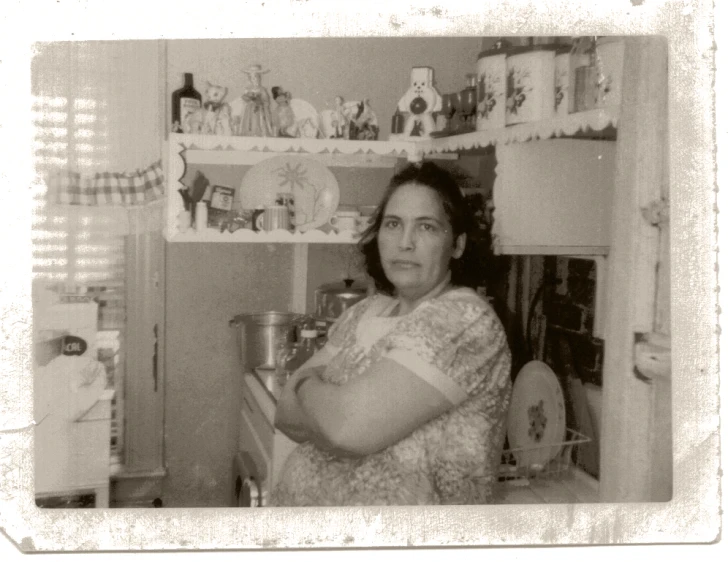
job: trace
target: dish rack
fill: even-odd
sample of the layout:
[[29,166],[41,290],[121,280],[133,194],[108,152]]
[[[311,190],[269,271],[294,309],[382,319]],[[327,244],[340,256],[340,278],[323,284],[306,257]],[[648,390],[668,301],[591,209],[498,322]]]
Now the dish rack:
[[[503,451],[501,463],[499,470],[499,481],[506,481],[519,479],[548,478],[566,474],[570,470],[573,450],[575,446],[590,442],[590,438],[572,429],[567,428],[564,441],[552,444],[543,444],[506,449]],[[531,458],[542,455],[551,457],[546,464],[528,463]],[[545,450],[550,450],[549,453],[540,453]]]

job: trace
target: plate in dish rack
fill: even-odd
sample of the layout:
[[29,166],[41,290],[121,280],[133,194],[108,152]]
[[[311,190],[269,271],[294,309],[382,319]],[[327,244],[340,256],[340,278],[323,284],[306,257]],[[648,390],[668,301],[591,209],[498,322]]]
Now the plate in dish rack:
[[559,382],[555,374],[547,364],[540,361],[531,361],[520,370],[514,382],[507,422],[507,432],[509,447],[518,462],[519,466],[535,468],[544,466],[559,454],[565,437],[566,425],[564,396]]
[[323,164],[306,156],[290,155],[280,155],[261,161],[250,168],[243,178],[240,191],[240,203],[242,209],[252,209],[274,204],[277,193],[291,192],[294,197],[295,221],[296,231],[303,232],[320,227],[328,223],[339,205],[340,193],[338,183],[332,172]]

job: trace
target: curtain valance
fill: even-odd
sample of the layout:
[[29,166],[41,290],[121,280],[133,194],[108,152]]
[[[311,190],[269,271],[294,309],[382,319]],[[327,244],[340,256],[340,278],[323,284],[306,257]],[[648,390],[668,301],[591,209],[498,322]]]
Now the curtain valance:
[[161,199],[164,195],[164,174],[161,159],[146,168],[132,173],[103,172],[85,176],[77,172],[66,170],[53,174],[48,180],[49,193],[51,197],[51,202],[61,204],[101,206],[129,206],[140,205]]

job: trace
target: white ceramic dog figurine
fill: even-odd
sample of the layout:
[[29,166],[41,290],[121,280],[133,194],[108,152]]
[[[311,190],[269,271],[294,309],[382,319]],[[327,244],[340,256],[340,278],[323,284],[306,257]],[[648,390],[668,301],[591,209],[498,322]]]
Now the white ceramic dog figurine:
[[407,115],[403,134],[406,138],[412,136],[415,127],[419,125],[421,138],[428,138],[435,128],[432,113],[442,109],[442,98],[433,85],[433,69],[429,67],[413,67],[411,73],[411,85],[407,92],[401,98],[398,105],[399,110]]

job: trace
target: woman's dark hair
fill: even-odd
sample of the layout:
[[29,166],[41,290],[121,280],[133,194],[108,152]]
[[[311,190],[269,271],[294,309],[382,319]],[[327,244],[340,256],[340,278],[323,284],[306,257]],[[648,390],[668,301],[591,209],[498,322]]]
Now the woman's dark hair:
[[363,233],[358,246],[364,257],[366,273],[373,278],[377,290],[392,295],[395,287],[386,277],[379,252],[377,236],[383,221],[384,211],[391,197],[400,186],[413,183],[423,185],[433,190],[439,196],[453,233],[453,242],[461,234],[466,233],[466,246],[461,257],[450,261],[451,280],[454,285],[474,288],[483,285],[487,271],[486,258],[491,254],[490,231],[478,229],[473,210],[460,188],[467,178],[464,173],[449,171],[429,161],[422,163],[410,164],[393,176],[374,214],[372,223]]

